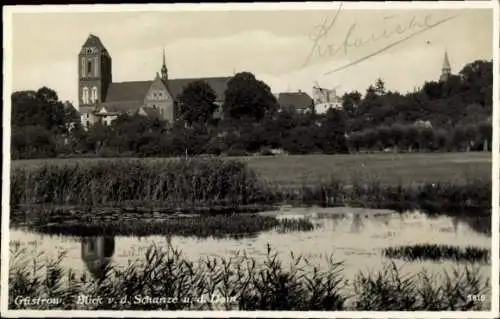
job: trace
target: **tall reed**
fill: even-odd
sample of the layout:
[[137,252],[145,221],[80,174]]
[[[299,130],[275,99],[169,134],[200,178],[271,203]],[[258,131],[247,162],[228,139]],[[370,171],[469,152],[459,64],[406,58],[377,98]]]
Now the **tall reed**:
[[[450,273],[444,271],[443,276],[436,277],[424,272],[410,276],[403,275],[393,262],[385,266],[383,270],[366,274],[360,272],[350,284],[342,275],[343,263],[335,261],[331,256],[327,259],[328,267],[319,267],[307,259],[291,254],[291,262],[286,265],[278,258],[278,253],[268,246],[266,258],[258,261],[241,252],[230,258],[208,258],[194,262],[185,259],[180,251],[171,246],[164,250],[153,245],[149,248],[143,261],[136,261],[123,268],[108,267],[104,270],[106,275],[96,279],[85,277],[77,278],[73,272],[65,273],[57,267],[61,260],[44,262],[23,249],[12,248],[9,275],[9,309],[69,309],[170,310],[186,309],[197,310],[209,309],[274,310],[405,310],[409,311],[424,310],[486,310],[490,306],[488,301],[471,301],[470,296],[487,295],[489,280],[482,277],[478,271],[470,265],[459,267]],[[47,298],[52,295],[60,299],[59,305],[29,305],[16,303],[16,296]],[[101,303],[95,304],[76,303],[79,294],[93,298],[102,297]]]
[[38,167],[15,168],[11,175],[11,203],[14,207],[18,205],[56,205],[101,206],[162,207],[174,209],[195,209],[201,207],[240,207],[246,205],[267,205],[284,203],[331,206],[344,206],[393,209],[400,211],[419,209],[432,214],[450,212],[454,214],[476,215],[480,214],[486,216],[491,215],[491,196],[492,186],[491,179],[467,179],[465,184],[442,183],[404,184],[382,184],[379,179],[364,180],[357,176],[348,181],[332,176],[328,182],[318,182],[312,185],[306,184],[300,187],[287,185],[272,185],[258,179],[254,171],[249,169],[243,161],[212,159],[180,159],[163,162],[131,160],[127,161],[100,161],[81,164],[77,162],[66,165],[56,165],[44,164]]
[[248,204],[263,200],[262,188],[254,172],[247,169],[246,164],[239,162],[214,159],[207,160],[189,159],[181,159],[165,162],[115,161],[101,161],[83,164],[77,162],[70,165],[54,165],[46,164],[33,168],[17,168],[13,170],[11,180],[11,205],[25,204],[88,205],[114,205],[127,202],[158,203],[176,206],[214,205],[221,204],[232,206]]

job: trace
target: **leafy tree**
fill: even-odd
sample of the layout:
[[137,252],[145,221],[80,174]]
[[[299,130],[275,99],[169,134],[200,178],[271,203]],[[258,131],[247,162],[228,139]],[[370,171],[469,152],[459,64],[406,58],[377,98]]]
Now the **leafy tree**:
[[440,150],[441,151],[446,151],[449,142],[448,141],[449,135],[447,131],[443,129],[437,129],[434,135],[434,142],[436,149]]
[[430,100],[434,100],[442,98],[443,94],[442,93],[442,84],[439,82],[433,81],[429,81],[431,82],[425,82],[422,89],[422,93],[424,93]]
[[393,124],[389,129],[390,133],[389,133],[393,140],[394,146],[400,149],[404,148],[404,126],[399,124]]
[[375,91],[376,95],[381,96],[385,95],[387,93],[385,87],[385,83],[382,79],[378,78],[375,84]]
[[483,150],[486,151],[491,150],[492,132],[492,127],[491,122],[484,122],[479,125],[478,129],[479,131],[480,137],[483,141]]
[[361,93],[357,91],[352,91],[354,92],[345,93],[342,97],[342,107],[348,119],[353,118],[357,116],[357,109],[361,101],[362,97]]
[[272,113],[278,110],[278,103],[269,86],[261,81],[257,80],[253,74],[248,72],[242,72],[236,74],[228,83],[223,106],[224,115],[234,119],[249,118],[255,121],[260,121],[268,111]]
[[310,153],[317,150],[314,139],[312,135],[309,127],[297,126],[291,130],[289,135],[283,142],[283,149],[289,153],[294,154],[305,154]]
[[419,145],[419,151],[427,151],[432,150],[434,146],[433,144],[435,139],[434,134],[434,130],[430,127],[421,127],[419,131],[418,143]]
[[37,125],[27,125],[22,127],[16,126],[12,127],[11,143],[12,153],[12,159],[25,158],[39,158],[52,157],[56,156],[56,145],[54,139],[49,131],[41,126]]
[[344,116],[342,112],[336,109],[330,108],[325,115],[321,122],[321,126],[317,129],[319,136],[318,146],[322,149],[324,153],[330,154],[339,153],[347,153],[348,151],[347,140],[345,135],[346,133],[346,121]]
[[190,126],[194,123],[206,123],[213,118],[213,115],[218,106],[215,104],[216,98],[216,94],[209,84],[202,80],[198,80],[190,83],[186,86],[178,97],[180,111],[180,115]]
[[11,95],[12,109],[12,125],[20,126],[33,125],[38,125],[55,134],[65,134],[69,132],[68,123],[74,122],[77,117],[75,109],[70,105],[66,105],[58,100],[56,92],[46,87],[42,87],[37,91],[23,91],[15,92]]

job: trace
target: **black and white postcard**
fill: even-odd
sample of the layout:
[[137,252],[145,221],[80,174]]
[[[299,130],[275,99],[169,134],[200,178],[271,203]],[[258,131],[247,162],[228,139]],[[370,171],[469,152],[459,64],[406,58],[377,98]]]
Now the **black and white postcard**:
[[1,309],[6,317],[63,317],[72,316],[193,317],[494,318],[499,310],[498,159],[498,69],[499,34],[498,1],[438,2],[310,2],[280,3],[6,6],[4,12],[4,66]]

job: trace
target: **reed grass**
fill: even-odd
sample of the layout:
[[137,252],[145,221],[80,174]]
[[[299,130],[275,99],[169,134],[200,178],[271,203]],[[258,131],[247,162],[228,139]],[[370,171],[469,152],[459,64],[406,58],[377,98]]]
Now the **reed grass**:
[[[487,295],[489,280],[482,277],[476,269],[469,265],[460,267],[449,273],[443,272],[444,276],[434,277],[425,272],[411,276],[403,275],[394,263],[387,264],[380,272],[359,273],[351,284],[342,276],[343,262],[337,262],[330,255],[327,267],[319,267],[300,256],[291,256],[291,262],[285,265],[278,257],[278,253],[268,246],[266,259],[258,261],[241,253],[229,258],[208,258],[193,262],[185,259],[180,251],[172,247],[162,249],[153,245],[147,251],[143,262],[136,261],[123,268],[106,267],[104,276],[97,279],[83,276],[78,278],[73,271],[64,272],[60,266],[61,259],[44,261],[23,248],[11,248],[11,263],[9,273],[9,309],[17,309],[156,310],[178,310],[182,309],[197,310],[285,310],[404,310],[408,311],[427,310],[441,311],[450,310],[486,310],[490,306],[488,301],[471,301],[468,296]],[[29,305],[16,303],[16,296],[39,298],[60,298],[56,305]],[[81,294],[93,298],[102,297],[102,302],[98,304],[84,304],[75,302]],[[137,303],[137,296],[145,297],[154,302]]]
[[469,178],[465,182],[458,184],[447,182],[408,184],[397,183],[383,184],[377,178],[368,180],[357,176],[348,182],[333,176],[326,182],[318,182],[312,185],[305,183],[299,187],[287,185],[274,185],[258,179],[254,171],[249,169],[245,163],[233,160],[205,159],[178,159],[167,161],[99,161],[82,164],[76,162],[71,165],[52,165],[45,163],[38,166],[24,168],[20,167],[14,168],[11,177],[11,203],[14,208],[21,205],[70,205],[94,207],[132,205],[132,207],[149,207],[153,205],[177,209],[194,210],[199,207],[227,207],[236,208],[247,205],[259,205],[263,207],[285,203],[330,206],[343,206],[393,209],[399,211],[418,209],[431,214],[441,214],[446,212],[457,215],[482,215],[487,216],[491,214],[491,179]]
[[408,261],[423,260],[439,261],[446,260],[450,260],[460,262],[462,261],[467,262],[490,263],[490,254],[488,249],[470,246],[466,247],[462,247],[446,245],[430,244],[414,244],[416,245],[391,247],[383,249],[383,255],[390,258],[400,258]]
[[412,210],[420,210],[429,214],[470,215],[475,216],[480,215],[487,216],[491,214],[491,180],[475,179],[471,178],[464,184],[443,183],[413,184],[406,185],[400,184],[391,185],[381,183],[377,180],[363,183],[356,179],[349,184],[332,176],[330,180],[316,185],[304,185],[299,188],[285,188],[275,189],[271,198],[278,202],[297,203],[311,205],[320,205],[326,207],[344,206],[380,209],[390,209],[401,212]]
[[181,159],[164,162],[118,161],[120,162],[100,161],[87,165],[76,163],[72,165],[54,165],[46,164],[32,168],[15,168],[12,173],[11,182],[11,205],[24,204],[91,205],[113,205],[130,202],[154,202],[172,206],[206,206],[217,205],[236,206],[265,201],[260,184],[254,172],[247,169],[244,163],[214,159],[207,160],[191,159]]
[[75,220],[69,223],[63,222],[45,221],[27,226],[30,230],[41,233],[50,234],[82,237],[93,236],[142,236],[165,235],[205,238],[211,237],[216,238],[239,238],[256,236],[261,232],[275,230],[279,232],[300,231],[312,231],[316,226],[307,218],[293,219],[279,219],[275,217],[252,214],[236,214],[228,216],[224,215],[185,217],[173,217],[162,219],[123,219],[117,216],[115,220],[102,220],[98,218],[93,218],[86,222],[82,220]]

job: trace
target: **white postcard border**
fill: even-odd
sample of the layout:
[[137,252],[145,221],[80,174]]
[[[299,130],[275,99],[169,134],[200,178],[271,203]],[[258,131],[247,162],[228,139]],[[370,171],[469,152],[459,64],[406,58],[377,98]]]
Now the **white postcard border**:
[[499,316],[499,264],[500,254],[499,247],[500,239],[499,230],[500,226],[499,207],[500,202],[499,193],[500,171],[499,161],[500,149],[500,135],[499,131],[500,115],[499,105],[500,97],[500,67],[499,62],[500,16],[498,1],[450,1],[432,2],[423,1],[419,2],[346,2],[342,4],[343,8],[351,10],[424,9],[493,9],[493,63],[493,104],[492,171],[492,273],[492,310],[477,312],[387,312],[355,311],[323,312],[313,311],[305,312],[283,311],[45,311],[23,310],[7,310],[8,302],[9,225],[10,175],[10,134],[11,112],[10,94],[12,90],[12,76],[11,72],[12,60],[12,15],[16,13],[81,12],[128,12],[169,11],[218,11],[222,10],[241,11],[304,10],[337,9],[340,2],[264,3],[237,3],[187,4],[85,5],[4,6],[3,19],[4,30],[3,43],[4,60],[3,141],[2,191],[1,274],[1,298],[0,303],[2,316],[7,317],[137,317],[141,318],[158,317],[183,317],[187,318],[202,317],[218,317],[315,318],[330,318],[335,317],[354,318],[494,318]]

